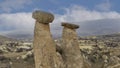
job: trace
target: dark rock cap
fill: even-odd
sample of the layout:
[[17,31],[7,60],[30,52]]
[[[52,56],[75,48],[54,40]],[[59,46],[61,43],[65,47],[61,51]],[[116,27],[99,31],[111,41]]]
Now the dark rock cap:
[[70,29],[75,29],[79,28],[79,25],[68,23],[64,22],[63,21],[61,25],[65,27],[72,28]]
[[44,24],[51,23],[54,19],[54,15],[50,13],[38,10],[37,10],[33,12],[32,17],[37,21],[41,23],[46,23]]

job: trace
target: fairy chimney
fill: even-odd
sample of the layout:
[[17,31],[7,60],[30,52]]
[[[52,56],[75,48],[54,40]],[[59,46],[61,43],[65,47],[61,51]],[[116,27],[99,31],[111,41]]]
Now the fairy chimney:
[[81,55],[81,53],[79,47],[78,39],[76,31],[77,28],[79,28],[79,26],[74,24],[67,23],[63,22],[62,25],[63,27],[64,25],[62,37],[63,42],[62,49],[63,51],[62,56],[64,61],[65,67],[66,68],[83,68],[83,59]]
[[34,52],[35,66],[35,68],[57,68],[56,61],[56,49],[54,41],[52,38],[52,36],[50,32],[50,28],[49,23],[50,23],[54,20],[54,16],[50,13],[41,11],[37,11],[33,12],[33,13],[32,17],[36,20],[34,32],[34,43],[33,41],[34,47],[33,45]]

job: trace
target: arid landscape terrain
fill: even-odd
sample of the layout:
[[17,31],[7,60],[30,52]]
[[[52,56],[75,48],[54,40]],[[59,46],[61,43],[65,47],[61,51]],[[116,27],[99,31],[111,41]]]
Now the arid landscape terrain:
[[120,6],[120,0],[0,0],[0,68],[120,68]]
[[[119,54],[120,50],[120,33],[116,33],[116,34],[105,35],[93,36],[89,36],[81,37],[80,35],[79,40],[79,42],[78,40],[79,44],[80,50],[84,59],[85,62],[89,63],[89,65],[93,68],[120,68],[120,52]],[[28,41],[21,40],[17,40],[9,38],[2,36],[0,36],[0,68],[34,68],[34,61],[33,56],[34,58],[33,51],[33,46],[32,42]],[[59,38],[60,39],[55,39],[56,45],[57,46],[61,46],[61,39]]]

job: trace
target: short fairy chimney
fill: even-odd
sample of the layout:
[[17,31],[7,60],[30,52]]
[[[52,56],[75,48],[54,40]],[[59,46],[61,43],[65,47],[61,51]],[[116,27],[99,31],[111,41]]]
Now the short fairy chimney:
[[79,48],[78,37],[76,31],[77,28],[79,28],[79,26],[74,24],[67,23],[63,22],[62,25],[64,27],[63,30],[62,39],[63,43],[62,48],[62,57],[64,61],[65,67],[66,68],[83,68],[83,59],[81,55],[81,53]]
[[33,13],[32,17],[36,20],[34,32],[34,41],[33,43],[34,47],[33,45],[34,52],[35,66],[35,68],[57,68],[56,61],[56,49],[54,41],[52,38],[52,36],[50,32],[50,28],[49,23],[50,23],[54,20],[54,16],[50,13],[42,11],[37,11],[33,12]]

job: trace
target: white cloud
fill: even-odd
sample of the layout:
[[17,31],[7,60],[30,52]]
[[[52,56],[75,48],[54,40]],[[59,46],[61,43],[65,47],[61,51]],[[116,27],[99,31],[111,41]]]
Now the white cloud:
[[25,8],[23,7],[31,3],[33,1],[31,0],[5,0],[1,2],[0,5],[0,10],[4,11],[5,12],[9,12],[13,10],[14,9],[15,10]]
[[63,15],[56,14],[56,18],[54,22],[56,23],[57,22],[64,22],[62,21],[71,22],[80,22],[93,20],[106,19],[115,19],[120,18],[120,13],[119,13],[115,11],[104,12],[100,12],[95,10],[89,10],[84,7],[79,6],[75,5],[72,7],[68,8],[67,7],[65,11],[67,12]]
[[[32,32],[33,30],[34,24],[34,20],[32,18],[32,14],[30,13],[16,13],[12,14],[0,14],[0,26],[2,30],[1,34],[2,33],[5,34],[13,32],[21,32],[19,33],[26,32]],[[5,30],[3,29],[9,29],[7,30],[3,31]]]
[[82,22],[95,20],[110,19],[120,19],[120,13],[119,13],[115,11],[104,12],[100,12],[95,10],[89,10],[84,7],[79,6],[75,5],[73,7],[65,8],[65,12],[67,12],[62,15],[56,14],[55,15],[55,19],[53,23],[51,25],[51,29],[53,34],[57,34],[56,33],[60,36],[62,31],[62,27],[60,26],[61,24],[61,22],[65,22],[74,23],[80,25],[84,24],[80,22]]
[[[120,13],[119,13],[115,11],[104,12],[100,12],[95,10],[89,10],[84,7],[78,6],[74,5],[76,6],[70,7],[65,9],[66,13],[62,14],[64,15],[57,14],[53,14],[55,15],[55,19],[51,25],[51,29],[53,34],[55,35],[56,33],[61,34],[62,30],[60,24],[61,26],[61,22],[69,22],[74,23],[79,25],[81,24],[80,22],[95,20],[106,19],[119,19],[120,17]],[[35,22],[34,24],[34,19],[32,17],[32,13],[15,13],[11,14],[0,14],[0,27],[6,28],[10,29],[8,28],[14,28],[8,31],[0,31],[2,33],[6,34],[11,32],[18,33],[23,33],[21,32],[27,33],[31,33],[29,32],[33,33],[34,26]]]
[[97,5],[96,6],[97,9],[103,11],[110,11],[111,7],[111,2],[110,4],[109,0],[105,0],[107,1],[103,3],[101,3]]

